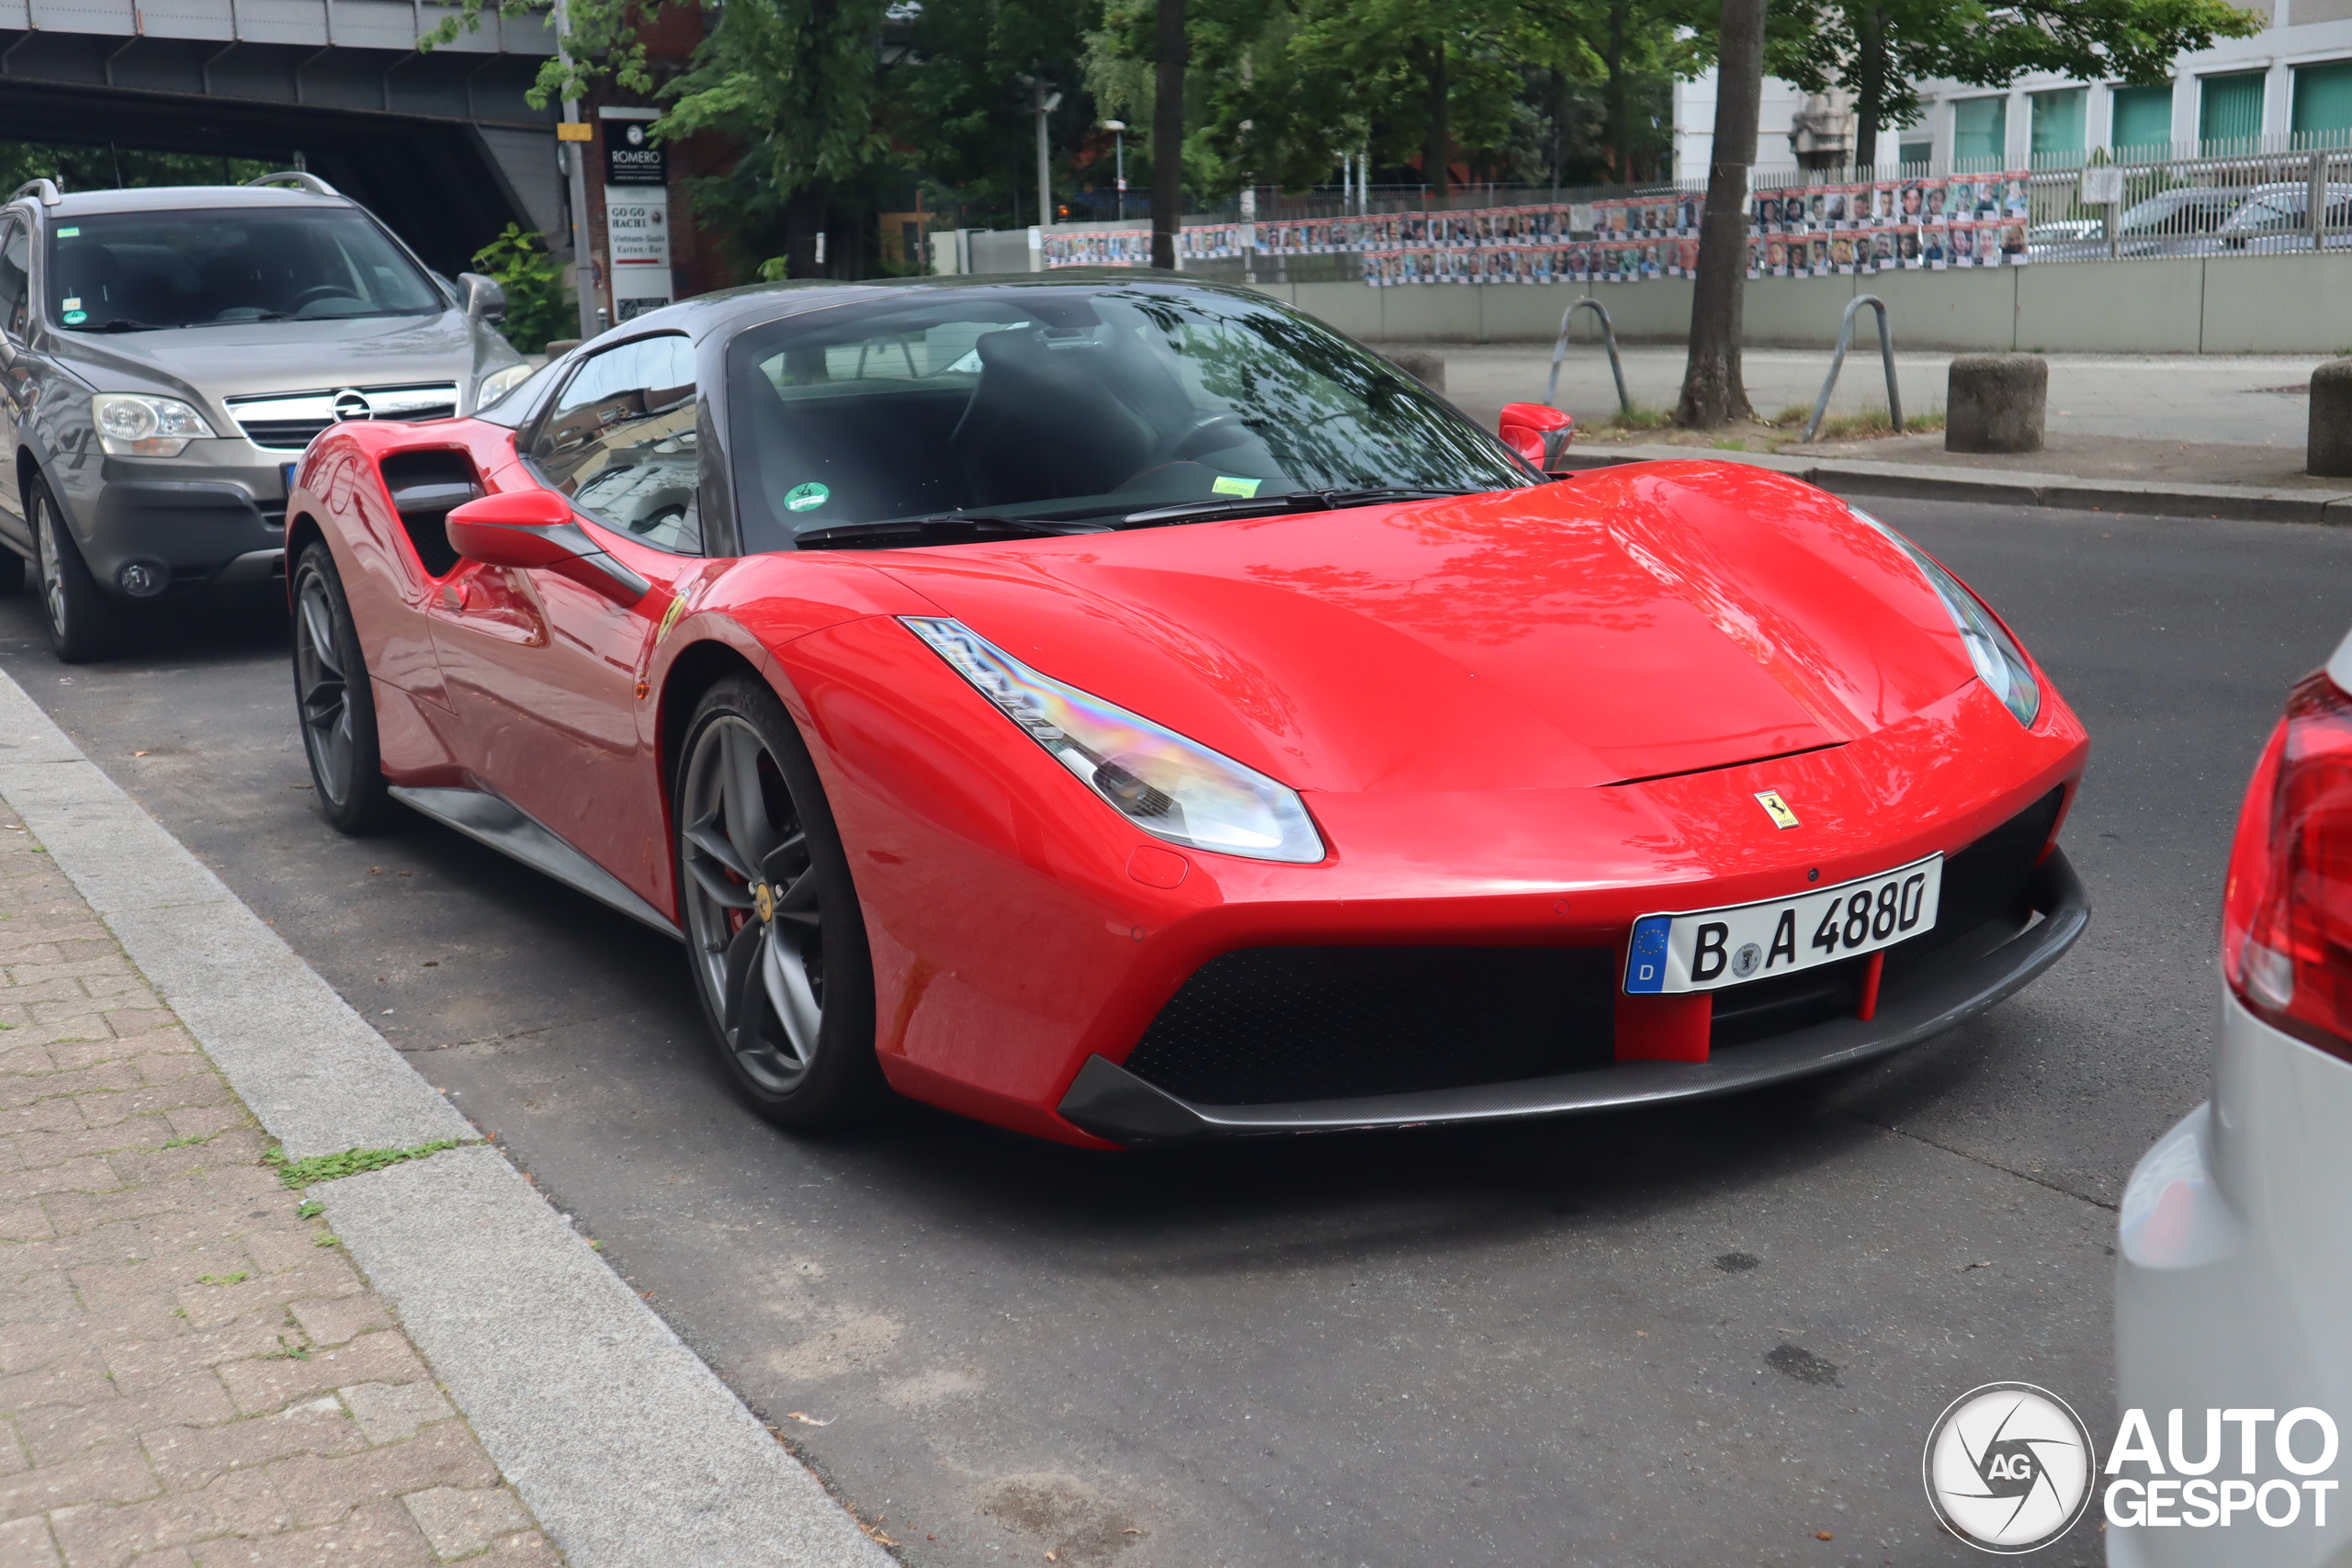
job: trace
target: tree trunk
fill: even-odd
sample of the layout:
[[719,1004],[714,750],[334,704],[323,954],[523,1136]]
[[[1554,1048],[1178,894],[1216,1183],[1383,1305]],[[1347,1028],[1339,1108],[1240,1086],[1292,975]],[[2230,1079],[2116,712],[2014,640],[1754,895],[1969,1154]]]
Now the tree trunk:
[[819,267],[816,255],[818,234],[824,229],[828,214],[828,182],[820,181],[794,192],[785,202],[788,276],[795,279],[807,279],[830,275],[831,257],[828,257],[828,266]]
[[1857,18],[1859,40],[1857,69],[1858,97],[1856,139],[1852,160],[1857,168],[1874,167],[1884,97],[1886,62],[1884,14],[1875,3],[1864,3]]
[[1430,187],[1433,206],[1442,209],[1449,206],[1451,142],[1449,115],[1450,92],[1448,84],[1445,45],[1442,39],[1428,48],[1429,126],[1424,153],[1424,178]]
[[1630,131],[1629,85],[1624,69],[1630,7],[1625,0],[1618,0],[1610,7],[1607,40],[1602,57],[1607,76],[1604,132],[1614,177],[1619,184],[1633,184],[1629,146]]
[[1152,140],[1153,175],[1151,192],[1152,226],[1151,265],[1171,271],[1177,267],[1183,205],[1182,149],[1184,132],[1184,96],[1188,57],[1185,0],[1159,0],[1157,78]]
[[1685,427],[1712,428],[1755,417],[1744,388],[1740,352],[1743,278],[1747,235],[1747,176],[1756,154],[1760,107],[1765,0],[1722,0],[1717,102],[1709,178],[1702,218],[1686,376],[1675,418]]

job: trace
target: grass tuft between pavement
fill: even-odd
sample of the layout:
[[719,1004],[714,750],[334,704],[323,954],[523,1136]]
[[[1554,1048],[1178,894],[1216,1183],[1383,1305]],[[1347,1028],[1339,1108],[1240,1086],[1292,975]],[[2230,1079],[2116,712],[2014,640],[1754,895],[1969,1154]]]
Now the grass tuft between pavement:
[[262,1156],[261,1164],[277,1168],[282,1184],[288,1189],[299,1189],[421,1158],[464,1145],[463,1140],[445,1140],[426,1143],[408,1148],[358,1148],[292,1161],[287,1159],[281,1149],[273,1148]]

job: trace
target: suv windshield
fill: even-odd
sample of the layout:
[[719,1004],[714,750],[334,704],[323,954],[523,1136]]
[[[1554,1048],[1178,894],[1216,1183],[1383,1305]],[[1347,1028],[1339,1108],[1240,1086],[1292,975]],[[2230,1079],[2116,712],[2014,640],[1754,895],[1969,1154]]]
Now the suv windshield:
[[409,257],[363,213],[347,208],[256,208],[209,210],[145,211],[83,216],[52,227],[46,283],[51,320],[68,331],[87,332],[190,327],[235,322],[428,314],[447,308],[438,290]]
[[745,549],[794,548],[796,538],[848,525],[978,516],[1050,530],[1116,525],[1137,511],[1317,491],[1480,491],[1534,484],[1537,478],[1499,443],[1396,368],[1301,315],[1248,297],[1162,283],[977,288],[814,310],[745,332],[729,349],[730,436]]

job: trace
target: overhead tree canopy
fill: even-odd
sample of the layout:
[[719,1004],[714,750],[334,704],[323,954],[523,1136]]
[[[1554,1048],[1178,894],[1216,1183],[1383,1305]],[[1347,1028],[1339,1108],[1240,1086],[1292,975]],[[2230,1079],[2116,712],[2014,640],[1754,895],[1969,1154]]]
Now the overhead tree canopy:
[[1912,123],[1921,107],[1915,83],[1936,76],[1985,86],[2005,86],[2030,72],[2052,72],[2082,81],[2117,80],[2140,85],[2168,82],[2178,53],[2208,48],[2217,39],[2252,36],[2265,26],[2263,17],[2219,0],[1774,0],[1766,55],[1767,70],[1811,93],[1841,87],[1852,96],[1857,116],[1856,164],[1875,164],[1877,136],[1885,128]]

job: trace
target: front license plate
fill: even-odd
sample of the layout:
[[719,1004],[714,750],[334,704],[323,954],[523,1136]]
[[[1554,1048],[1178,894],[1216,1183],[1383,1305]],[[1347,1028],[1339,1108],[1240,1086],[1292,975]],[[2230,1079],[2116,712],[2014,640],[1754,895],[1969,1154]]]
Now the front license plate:
[[1632,994],[1707,991],[1794,972],[1884,948],[1933,929],[1937,919],[1943,857],[1939,853],[1894,870],[1790,897],[1713,910],[1644,916],[1634,923],[1623,989]]
[[290,497],[291,491],[295,485],[295,477],[300,462],[286,462],[281,464],[281,471],[284,489],[287,495]]

